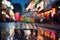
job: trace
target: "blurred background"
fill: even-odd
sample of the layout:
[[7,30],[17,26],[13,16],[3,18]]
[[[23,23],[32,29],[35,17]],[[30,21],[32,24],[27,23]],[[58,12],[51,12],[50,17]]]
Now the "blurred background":
[[[27,0],[6,0],[7,1],[6,4],[4,4],[5,1],[2,1],[2,13],[1,13],[1,18],[0,19],[2,20],[0,22],[16,22],[16,21],[19,21],[19,22],[37,22],[37,23],[52,23],[52,24],[59,24],[60,23],[60,18],[59,17],[60,17],[60,12],[59,12],[60,11],[60,3],[59,3],[60,1],[59,0],[29,0],[28,2]],[[12,5],[12,6],[9,6],[9,5]],[[9,5],[8,4],[9,3]],[[9,6],[9,7],[8,7]],[[6,8],[5,7],[6,7]],[[7,11],[8,11],[8,12]],[[47,22],[48,21],[48,22]]]
[[0,6],[2,6],[2,8],[0,8],[1,13],[0,14],[0,39],[3,40],[60,40],[60,0],[0,0]]
[[[50,27],[48,24],[44,24],[34,23],[26,23],[22,22],[24,23],[20,22],[22,23],[18,22],[12,22],[8,23],[0,23],[0,39],[3,40],[60,40],[60,31],[60,26],[58,25],[51,25],[50,23]],[[59,26],[58,28],[57,26],[58,26]]]

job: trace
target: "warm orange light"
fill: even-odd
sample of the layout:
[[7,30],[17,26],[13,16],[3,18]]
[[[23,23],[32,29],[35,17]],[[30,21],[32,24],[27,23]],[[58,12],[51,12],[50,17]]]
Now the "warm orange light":
[[30,22],[35,22],[35,20],[36,19],[32,18],[31,17]]
[[44,36],[38,35],[38,39],[36,40],[44,40],[43,37]]
[[45,12],[45,19],[48,19],[49,15],[49,12],[47,12],[49,11]]
[[51,32],[51,38],[55,40],[56,40],[56,33],[55,32]]
[[45,36],[46,36],[50,37],[51,35],[50,36],[50,31],[48,30],[45,31]]
[[24,17],[20,17],[20,21],[24,21]]
[[60,38],[58,39],[60,40]]
[[43,28],[40,28],[38,34],[39,34],[43,35],[44,33],[44,32]]
[[36,0],[31,0],[32,3],[36,2],[34,1]]
[[56,9],[54,8],[52,8],[52,11],[55,15],[56,13]]

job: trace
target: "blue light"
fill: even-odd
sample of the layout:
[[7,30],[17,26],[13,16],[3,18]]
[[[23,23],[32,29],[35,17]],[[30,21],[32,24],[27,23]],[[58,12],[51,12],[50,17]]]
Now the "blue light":
[[12,3],[17,3],[21,4],[22,7],[22,11],[26,10],[25,9],[25,3],[27,3],[31,0],[11,0]]

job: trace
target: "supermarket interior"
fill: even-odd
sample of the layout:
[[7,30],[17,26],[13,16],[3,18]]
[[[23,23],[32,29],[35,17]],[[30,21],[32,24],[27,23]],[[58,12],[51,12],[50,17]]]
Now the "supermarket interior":
[[0,11],[0,40],[60,40],[60,0],[0,0],[0,7],[1,5],[0,9],[1,13]]

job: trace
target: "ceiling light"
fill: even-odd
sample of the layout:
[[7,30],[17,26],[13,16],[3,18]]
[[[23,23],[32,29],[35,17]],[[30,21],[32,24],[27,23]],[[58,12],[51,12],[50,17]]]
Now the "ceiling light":
[[60,9],[60,6],[57,7]]

